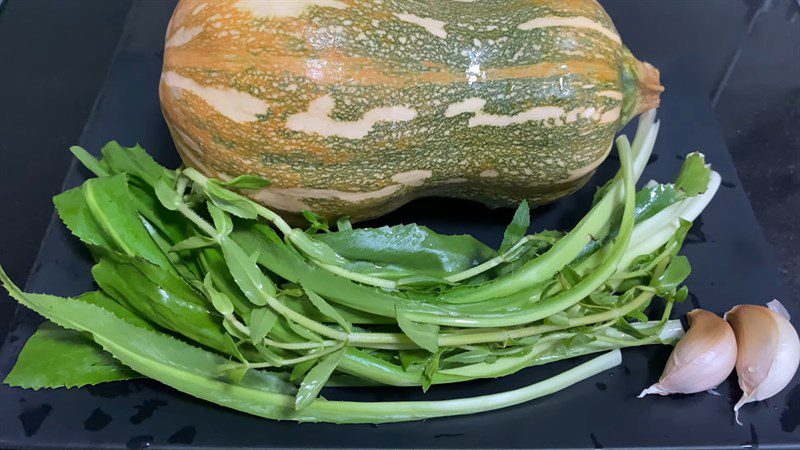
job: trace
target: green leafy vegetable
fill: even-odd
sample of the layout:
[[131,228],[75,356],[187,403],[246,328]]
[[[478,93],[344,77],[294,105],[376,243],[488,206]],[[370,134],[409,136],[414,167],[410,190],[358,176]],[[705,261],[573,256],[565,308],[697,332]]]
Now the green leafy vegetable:
[[73,146],[69,149],[75,157],[88,169],[98,177],[104,177],[109,175],[107,165],[99,161],[87,151],[79,146]]
[[416,344],[420,347],[432,353],[438,352],[438,336],[439,326],[434,324],[417,323],[410,319],[405,311],[398,310],[396,316],[397,322],[400,329]]
[[[308,229],[294,228],[272,211],[236,191],[267,188],[268,181],[248,174],[229,181],[211,180],[190,167],[173,171],[160,166],[139,147],[125,148],[113,141],[103,148],[100,161],[79,147],[71,150],[97,177],[56,197],[57,211],[70,230],[88,246],[96,263],[91,271],[100,290],[73,299],[22,293],[0,269],[0,279],[14,298],[62,328],[45,324],[27,344],[7,382],[26,387],[76,386],[139,376],[150,377],[196,397],[245,412],[274,419],[359,423],[400,421],[479,412],[521,403],[570,385],[620,362],[617,348],[672,343],[682,330],[669,318],[673,304],[689,295],[683,283],[691,270],[687,258],[678,255],[688,228],[716,191],[720,179],[697,153],[688,156],[674,184],[649,183],[637,193],[634,186],[645,166],[658,128],[647,114],[632,145],[623,136],[617,142],[622,168],[599,192],[589,213],[570,231],[545,230],[529,234],[530,210],[524,201],[517,210],[497,253],[471,236],[446,236],[416,224],[354,229],[347,218],[338,219],[334,232],[326,220],[307,210]],[[318,397],[324,386],[417,386],[426,392],[431,385],[505,376],[527,367],[609,350],[613,351],[544,381],[505,393],[443,401],[369,403],[328,401]],[[657,296],[666,300],[660,318],[647,316]]]
[[501,253],[508,251],[511,247],[524,237],[530,225],[530,210],[527,201],[523,201],[519,206],[515,212],[513,219],[504,232],[503,240],[498,251]]
[[192,236],[185,239],[170,247],[170,251],[175,252],[179,252],[183,251],[190,250],[200,249],[217,245],[217,243],[214,239],[203,236]]
[[240,175],[232,180],[223,182],[219,182],[219,185],[229,188],[251,190],[261,189],[267,187],[271,184],[268,179],[255,175]]
[[317,396],[341,361],[346,349],[341,349],[330,355],[325,357],[316,365],[307,372],[298,390],[295,401],[295,409],[300,410],[310,405]]
[[350,231],[353,229],[348,216],[343,216],[343,217],[338,218],[336,223],[338,232],[339,231]]
[[251,202],[240,195],[223,188],[217,182],[211,181],[203,187],[208,197],[214,205],[224,211],[237,217],[248,219],[254,219],[257,215],[256,209]]
[[118,362],[109,354],[103,350],[86,335],[77,331],[64,329],[45,321],[26,343],[18,358],[18,362],[3,382],[12,386],[33,389],[64,387],[68,388],[99,384],[105,382],[137,378],[141,376]]
[[693,196],[705,192],[710,180],[710,171],[706,166],[705,159],[703,155],[697,151],[688,155],[676,179],[675,186],[689,196]]
[[154,161],[143,148],[137,145],[129,148],[123,147],[115,141],[112,141],[102,148],[103,162],[107,164],[115,174],[122,173],[135,177],[143,181],[147,185],[154,188],[162,177],[172,178],[172,173]]
[[413,275],[424,275],[440,279],[451,273],[466,270],[494,256],[495,251],[471,236],[464,235],[452,236],[438,234],[426,227],[411,224],[391,227],[352,229],[347,229],[319,235],[315,237],[330,246],[335,252],[351,262],[347,267],[360,273],[396,279]]
[[344,330],[349,332],[352,331],[352,326],[342,315],[342,314],[329,304],[319,295],[309,289],[304,289],[307,296],[311,303],[324,315],[338,323]]
[[303,217],[309,222],[310,226],[307,231],[308,234],[314,234],[320,231],[329,231],[329,226],[327,220],[323,217],[318,215],[313,212],[305,209],[302,213]]
[[220,245],[228,268],[233,278],[246,297],[256,306],[264,306],[268,302],[267,298],[275,295],[277,291],[274,283],[271,279],[261,272],[256,263],[251,260],[241,247],[232,240],[225,238],[220,241]]
[[250,328],[250,338],[252,342],[259,343],[268,335],[277,322],[278,318],[271,310],[265,307],[252,308],[249,319],[247,323]]
[[74,188],[56,196],[54,200],[59,215],[70,230],[85,243],[114,250],[132,256],[139,256],[163,268],[171,268],[171,262],[146,231],[135,210],[129,207],[133,204],[124,173],[108,177],[87,180],[82,186]]
[[658,278],[655,286],[658,291],[659,295],[666,296],[670,296],[675,295],[675,291],[684,280],[688,277],[691,272],[691,267],[688,260],[685,256],[680,255],[674,257],[670,262],[665,271]]

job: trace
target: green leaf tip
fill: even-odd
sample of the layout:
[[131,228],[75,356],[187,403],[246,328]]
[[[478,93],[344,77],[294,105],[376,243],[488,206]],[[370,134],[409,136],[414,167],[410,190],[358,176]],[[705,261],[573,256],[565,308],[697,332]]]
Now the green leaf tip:
[[251,174],[247,175],[241,175],[229,181],[218,181],[219,185],[229,188],[248,190],[255,190],[267,187],[271,184],[270,180],[260,176]]
[[675,182],[676,188],[681,190],[689,196],[694,196],[705,192],[708,186],[711,175],[710,167],[706,164],[704,154],[697,152],[688,154],[680,170]]

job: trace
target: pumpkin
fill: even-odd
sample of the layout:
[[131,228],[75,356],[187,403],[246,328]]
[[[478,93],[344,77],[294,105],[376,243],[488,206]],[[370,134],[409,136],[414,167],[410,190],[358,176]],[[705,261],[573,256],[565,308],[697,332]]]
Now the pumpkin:
[[181,0],[167,29],[160,97],[164,115],[184,163],[210,176],[227,179],[246,173],[271,179],[272,186],[247,195],[289,217],[307,209],[329,218],[346,215],[357,221],[384,214],[415,198],[431,195],[472,199],[494,206],[514,206],[524,199],[538,205],[570,193],[582,186],[610,151],[615,133],[634,116],[659,104],[659,71],[637,60],[623,44],[613,24],[601,6],[593,0]]

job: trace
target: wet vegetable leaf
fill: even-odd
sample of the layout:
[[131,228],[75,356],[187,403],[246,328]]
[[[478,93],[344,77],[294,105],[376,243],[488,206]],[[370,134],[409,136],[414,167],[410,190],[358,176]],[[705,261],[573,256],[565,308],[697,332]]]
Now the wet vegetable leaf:
[[679,284],[683,282],[688,277],[691,272],[691,267],[687,258],[683,255],[679,255],[674,257],[664,272],[658,277],[655,286],[660,296],[674,294]]
[[685,160],[675,181],[675,186],[684,192],[689,196],[693,196],[704,192],[707,188],[711,175],[711,171],[706,165],[704,156],[700,152],[695,152],[688,155]]
[[151,322],[223,353],[234,355],[239,354],[231,338],[221,326],[222,318],[219,314],[210,310],[210,306],[203,297],[181,278],[140,259],[123,255],[106,254],[91,271],[100,288],[117,301]]
[[309,405],[317,396],[333,372],[341,361],[345,353],[346,349],[343,348],[321,359],[319,363],[309,370],[303,379],[295,398],[295,409],[300,410]]
[[418,275],[439,278],[468,269],[495,256],[496,252],[473,237],[466,235],[444,235],[436,233],[426,227],[414,224],[389,227],[353,229],[316,235],[316,239],[325,243],[337,253],[352,262],[347,268],[357,272],[384,276],[393,279],[414,275]]
[[35,389],[64,387],[68,388],[99,384],[104,382],[137,378],[141,376],[118,361],[100,347],[88,336],[80,332],[59,327],[50,322],[44,322],[28,340],[22,350],[14,367],[3,382],[12,386]]
[[153,325],[144,319],[138,316],[133,312],[115,301],[111,297],[100,291],[84,293],[74,299],[80,301],[98,306],[108,311],[127,322],[142,328],[150,329],[154,329]]
[[670,184],[656,184],[645,187],[637,192],[635,212],[636,216],[636,223],[641,222],[651,217],[667,207],[686,198],[687,195],[683,192],[676,189],[674,185]]

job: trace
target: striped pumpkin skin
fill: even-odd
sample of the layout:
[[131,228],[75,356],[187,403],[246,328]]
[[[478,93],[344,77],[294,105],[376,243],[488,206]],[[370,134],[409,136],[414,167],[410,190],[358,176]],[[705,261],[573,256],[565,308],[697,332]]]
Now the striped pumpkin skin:
[[358,221],[382,215],[415,198],[432,195],[473,199],[495,206],[513,206],[524,198],[538,205],[567,194],[582,186],[609,153],[615,133],[636,114],[658,105],[658,70],[637,61],[623,45],[609,17],[594,0],[311,0],[275,1],[253,0],[181,0],[168,27],[160,92],[163,112],[183,161],[210,176],[227,178],[246,173],[262,175],[274,181],[271,187],[248,195],[290,217],[307,208],[331,219],[345,214]]

